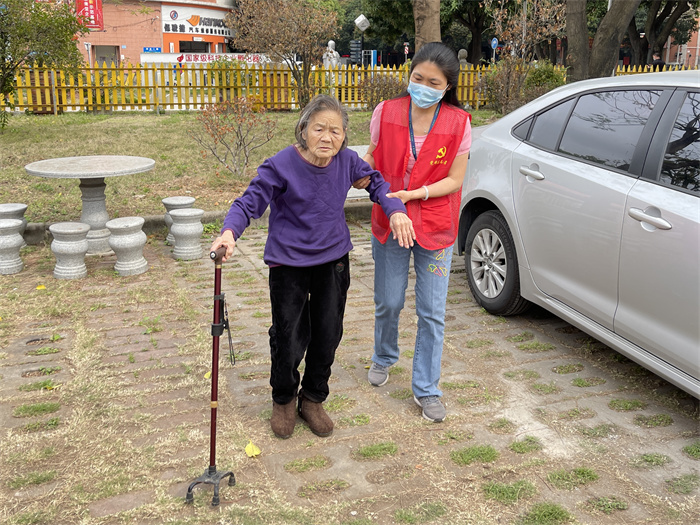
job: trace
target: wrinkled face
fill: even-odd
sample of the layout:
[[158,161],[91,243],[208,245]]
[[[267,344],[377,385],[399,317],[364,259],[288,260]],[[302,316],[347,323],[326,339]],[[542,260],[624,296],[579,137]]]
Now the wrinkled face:
[[316,158],[329,162],[331,158],[339,152],[345,138],[345,132],[343,128],[342,116],[340,114],[330,110],[324,110],[313,115],[308,126],[302,135],[307,145],[308,152]]
[[447,78],[439,67],[434,63],[430,61],[425,61],[415,66],[411,74],[410,81],[438,90],[443,91],[448,87]]

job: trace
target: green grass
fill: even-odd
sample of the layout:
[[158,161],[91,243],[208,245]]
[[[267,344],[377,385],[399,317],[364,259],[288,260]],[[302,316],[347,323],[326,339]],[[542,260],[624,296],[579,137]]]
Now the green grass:
[[470,339],[462,344],[467,348],[472,349],[481,348],[492,345],[494,341],[487,339]]
[[153,317],[145,317],[139,322],[139,326],[144,327],[144,334],[149,334],[158,332],[162,331],[161,321],[161,317],[162,316],[158,315]]
[[491,445],[474,445],[451,452],[450,457],[454,463],[461,466],[465,466],[475,462],[487,463],[495,461],[498,459],[499,455],[498,451]]
[[646,453],[635,457],[630,460],[630,465],[637,468],[653,468],[662,466],[668,464],[671,460],[670,456],[658,453]]
[[393,399],[404,400],[412,398],[413,394],[411,390],[407,388],[400,388],[393,391],[389,394]]
[[48,367],[41,367],[39,368],[39,372],[43,375],[49,375],[60,372],[63,369],[59,366],[50,366]]
[[537,451],[542,449],[543,445],[540,440],[536,437],[532,436],[526,436],[520,441],[515,441],[510,444],[508,448],[514,452],[519,454],[523,454]]
[[590,377],[588,378],[576,378],[572,380],[572,385],[579,387],[584,388],[601,385],[606,383],[606,380],[601,378],[595,377]]
[[326,456],[318,455],[308,458],[294,460],[284,465],[285,470],[289,472],[299,473],[322,469],[326,468],[329,465],[330,461]]
[[522,369],[520,370],[516,370],[504,372],[504,377],[512,380],[519,381],[523,381],[539,379],[541,377],[539,373],[533,370]]
[[398,451],[398,446],[393,442],[383,442],[375,444],[368,445],[358,448],[353,455],[359,459],[366,459],[364,460],[376,459],[387,456],[394,456]]
[[448,430],[439,437],[437,441],[438,445],[444,445],[455,442],[460,442],[466,439],[471,439],[472,435],[468,435],[462,431]]
[[630,411],[641,410],[647,407],[647,403],[639,400],[613,399],[608,404],[609,408],[613,410],[620,411]]
[[671,479],[665,481],[666,487],[669,492],[676,494],[689,494],[695,490],[700,484],[700,476],[696,474],[686,474],[681,476]]
[[569,471],[562,469],[552,472],[547,477],[548,481],[555,487],[559,489],[564,489],[571,490],[578,486],[586,485],[597,480],[599,476],[595,471],[586,467],[579,467]]
[[534,383],[529,387],[535,392],[544,395],[548,395],[558,393],[561,391],[561,388],[557,386],[553,381],[549,383]]
[[607,437],[612,434],[613,434],[616,428],[613,424],[601,424],[594,427],[579,427],[579,432],[583,435],[587,437],[594,438],[600,438]]
[[589,498],[586,503],[586,507],[609,515],[616,511],[628,509],[628,504],[623,500],[614,496],[610,497]]
[[25,392],[41,390],[46,389],[53,389],[58,385],[50,379],[46,379],[48,380],[44,380],[22,385],[18,387],[19,390]]
[[595,412],[591,409],[586,407],[577,407],[566,411],[562,411],[557,414],[557,420],[567,420],[571,421],[583,419],[591,418],[595,416]]
[[56,476],[56,471],[41,471],[39,472],[30,472],[24,475],[11,479],[8,483],[8,487],[12,489],[17,489],[32,485],[37,485],[52,481]]
[[672,417],[666,414],[656,414],[647,416],[641,414],[637,414],[633,419],[633,423],[638,426],[645,428],[664,427],[669,426],[674,423]]
[[530,481],[521,480],[511,483],[490,482],[483,485],[482,488],[485,498],[495,500],[504,504],[513,504],[518,502],[519,500],[531,497],[536,494],[537,490],[535,486]]
[[565,508],[557,504],[546,502],[533,505],[527,513],[523,515],[517,523],[520,525],[560,525],[572,521],[573,517]]
[[53,354],[60,352],[60,348],[50,347],[42,347],[37,349],[30,350],[25,354],[32,356],[37,356]]
[[499,418],[487,426],[491,431],[498,434],[506,434],[514,432],[516,428],[517,428],[515,424],[506,418]]
[[463,390],[468,389],[479,388],[479,383],[475,381],[463,381],[459,382],[446,382],[440,383],[441,387],[446,390]]
[[527,342],[518,344],[517,347],[518,349],[527,353],[538,353],[547,351],[555,349],[557,347],[553,344],[549,343],[544,343],[536,341]]
[[443,504],[439,502],[426,502],[409,509],[399,509],[394,512],[394,520],[399,523],[413,524],[417,524],[433,522],[447,513],[447,507]]
[[324,481],[312,483],[303,486],[298,490],[297,495],[302,498],[312,498],[339,492],[349,487],[349,483],[340,479],[332,479]]
[[60,423],[60,418],[56,417],[43,421],[33,422],[26,425],[23,428],[24,432],[31,433],[52,430],[58,427]]
[[531,332],[527,331],[512,336],[506,337],[506,340],[513,343],[524,342],[532,340],[534,336]]
[[345,417],[341,418],[338,422],[340,426],[347,427],[363,426],[369,424],[370,420],[370,416],[366,414],[357,414],[359,415]]
[[357,401],[344,394],[335,394],[323,404],[326,412],[335,413],[343,411],[353,407],[357,404]]
[[45,402],[41,403],[20,405],[13,410],[13,416],[18,418],[33,417],[39,416],[55,412],[60,409],[60,403],[54,402]]
[[578,363],[576,364],[569,364],[556,366],[552,368],[552,371],[558,374],[568,374],[578,372],[584,369],[584,365]]
[[685,454],[691,458],[696,460],[700,460],[700,440],[697,440],[691,444],[686,446],[682,449]]

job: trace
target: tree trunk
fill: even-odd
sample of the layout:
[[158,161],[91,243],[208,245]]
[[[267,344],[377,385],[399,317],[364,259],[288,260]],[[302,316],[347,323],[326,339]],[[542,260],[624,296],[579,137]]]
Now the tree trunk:
[[638,30],[635,22],[634,17],[633,17],[629,24],[628,28],[627,33],[630,43],[631,51],[632,49],[630,65],[632,66],[639,65],[643,64],[641,50],[642,52],[641,41]]
[[629,25],[630,21],[634,16],[641,0],[617,0],[612,2],[610,9],[602,20],[596,32],[591,50],[588,69],[588,78],[606,77],[613,74],[618,62],[620,45]]
[[588,78],[588,72],[589,50],[585,2],[580,0],[567,0],[566,7],[566,32],[568,44],[568,58],[567,63],[568,67],[567,80],[573,82]]
[[441,41],[440,22],[440,0],[413,0],[413,10],[415,29],[415,51],[417,52],[425,43]]

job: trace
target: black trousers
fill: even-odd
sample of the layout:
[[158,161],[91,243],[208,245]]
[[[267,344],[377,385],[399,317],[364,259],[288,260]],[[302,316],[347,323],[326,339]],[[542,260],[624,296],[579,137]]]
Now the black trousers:
[[[271,355],[271,373],[272,399],[279,404],[287,404],[296,397],[300,383],[305,396],[313,402],[324,402],[329,392],[328,383],[336,350],[341,340],[343,331],[343,319],[350,279],[348,253],[338,260],[311,267],[297,267],[283,266],[271,267],[269,271],[269,281],[272,312],[272,325],[269,330]],[[300,382],[299,366],[303,358],[305,362],[304,375]]]

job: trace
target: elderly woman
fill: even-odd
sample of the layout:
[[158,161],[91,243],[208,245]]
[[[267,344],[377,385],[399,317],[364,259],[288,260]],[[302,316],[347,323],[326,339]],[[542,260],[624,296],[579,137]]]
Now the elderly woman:
[[[232,255],[237,239],[249,224],[251,218],[259,218],[270,205],[268,237],[264,252],[264,260],[269,266],[269,282],[272,316],[270,336],[273,411],[270,423],[275,435],[284,439],[292,435],[296,420],[295,402],[298,397],[298,414],[315,434],[323,437],[331,435],[334,424],[321,406],[329,394],[328,382],[336,351],[342,336],[344,311],[350,279],[348,254],[352,245],[344,214],[344,204],[347,192],[355,181],[368,175],[370,199],[380,205],[389,218],[393,236],[400,245],[407,248],[413,245],[414,232],[401,199],[386,197],[390,185],[353,151],[347,149],[347,112],[335,98],[322,95],[314,98],[303,110],[295,130],[297,144],[287,147],[263,163],[245,193],[233,203],[225,219],[221,235],[213,243],[212,250],[226,245],[224,261]],[[303,357],[306,362],[301,382],[298,367]]]

